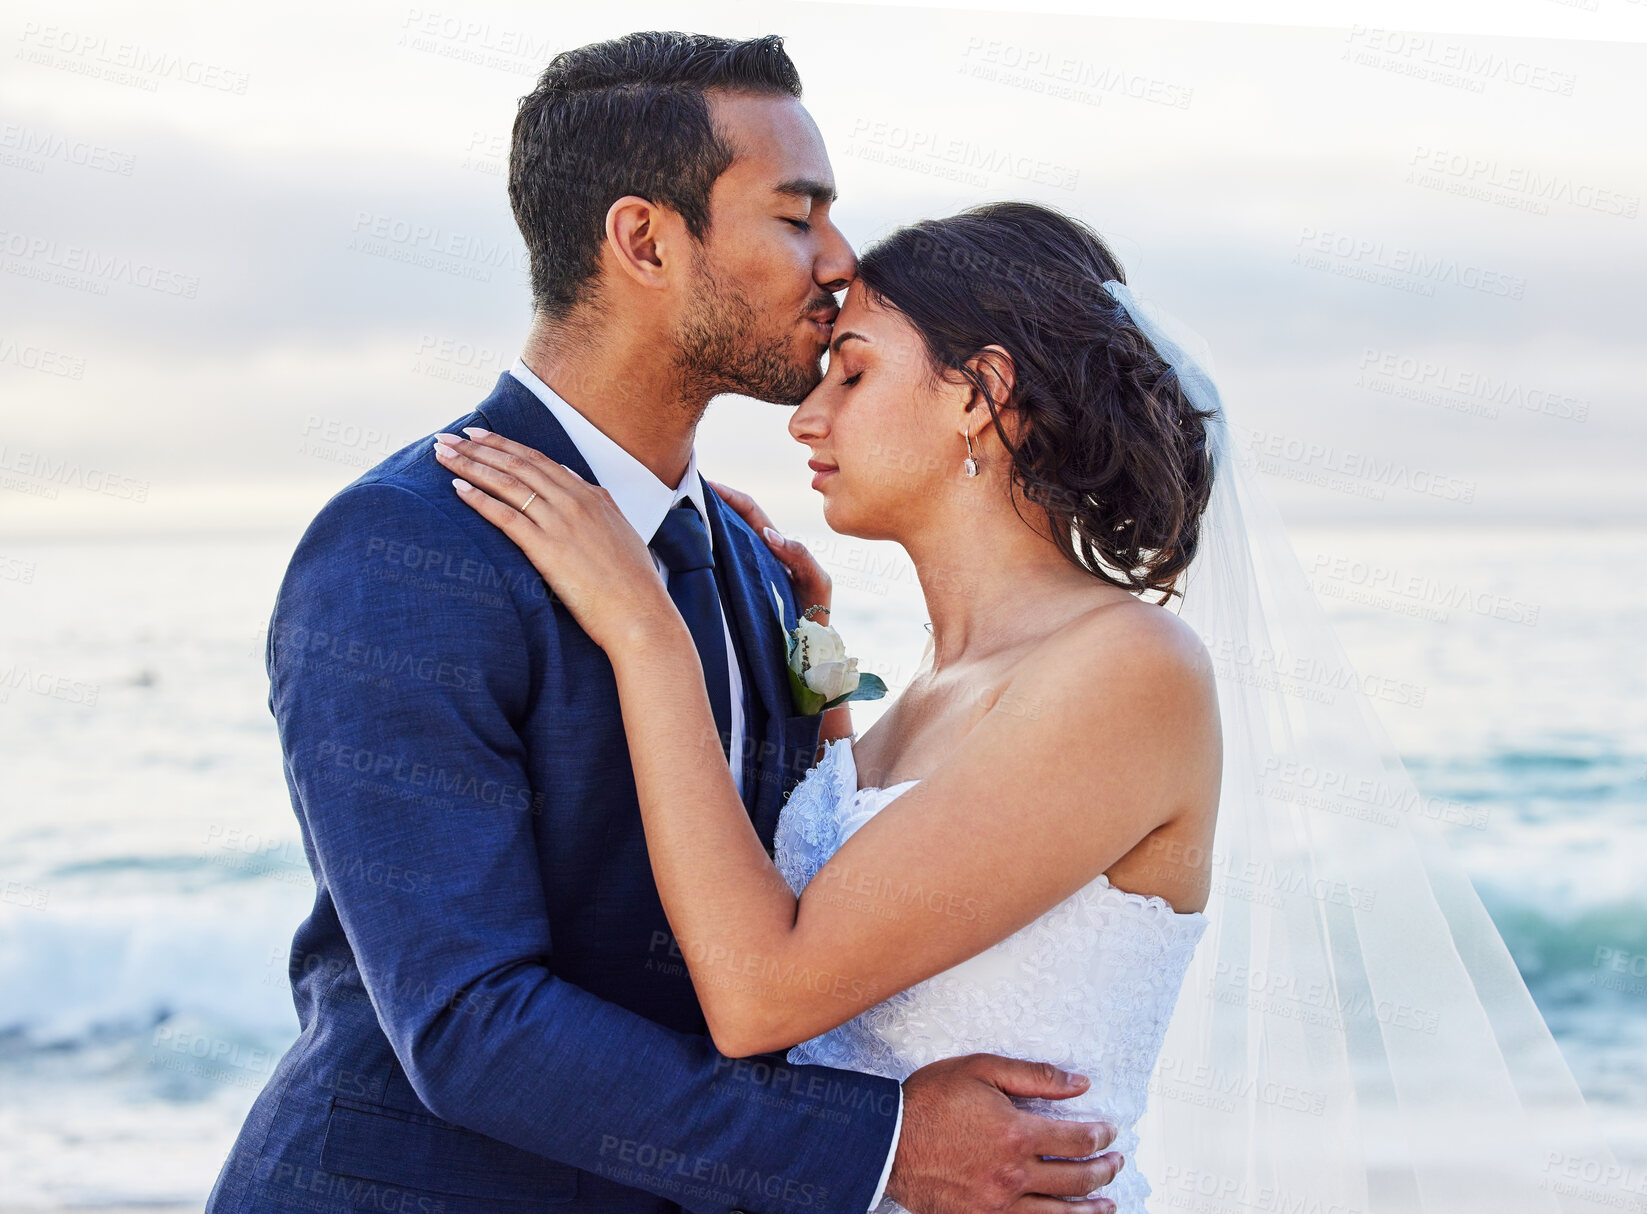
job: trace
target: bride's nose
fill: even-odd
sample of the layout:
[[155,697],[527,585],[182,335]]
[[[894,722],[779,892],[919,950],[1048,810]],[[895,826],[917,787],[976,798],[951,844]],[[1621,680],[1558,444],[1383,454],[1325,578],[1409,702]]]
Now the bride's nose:
[[827,436],[828,431],[827,412],[820,399],[824,385],[820,385],[807,396],[791,415],[788,425],[789,432],[796,441],[810,446]]

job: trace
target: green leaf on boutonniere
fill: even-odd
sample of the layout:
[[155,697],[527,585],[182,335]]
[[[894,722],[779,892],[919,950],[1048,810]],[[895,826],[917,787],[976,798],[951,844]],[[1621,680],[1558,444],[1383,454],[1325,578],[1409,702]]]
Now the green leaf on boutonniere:
[[853,691],[829,701],[822,706],[826,710],[848,702],[873,700],[883,698],[888,691],[882,679],[873,673],[859,672],[857,686]]

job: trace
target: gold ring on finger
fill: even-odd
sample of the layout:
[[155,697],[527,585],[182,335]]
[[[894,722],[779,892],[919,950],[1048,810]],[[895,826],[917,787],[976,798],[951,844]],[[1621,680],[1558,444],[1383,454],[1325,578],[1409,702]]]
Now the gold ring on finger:
[[538,495],[536,491],[532,491],[528,498],[519,509],[521,513],[525,513],[528,508]]

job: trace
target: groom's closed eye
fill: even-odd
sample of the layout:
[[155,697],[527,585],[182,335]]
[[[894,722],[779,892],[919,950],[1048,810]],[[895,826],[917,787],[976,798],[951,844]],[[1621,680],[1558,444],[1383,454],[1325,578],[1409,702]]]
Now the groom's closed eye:
[[825,211],[837,196],[833,183],[807,178],[798,178],[780,183],[774,187],[774,193],[795,202],[806,202],[809,207],[808,214],[800,217],[790,216],[779,217],[803,234],[812,232],[814,218],[819,211]]

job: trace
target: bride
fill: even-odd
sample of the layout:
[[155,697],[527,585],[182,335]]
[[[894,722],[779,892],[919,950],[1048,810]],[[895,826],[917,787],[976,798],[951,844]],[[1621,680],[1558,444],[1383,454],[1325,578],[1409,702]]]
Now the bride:
[[[797,1046],[792,1058],[905,1077],[930,1061],[980,1051],[1035,1058],[1093,1077],[1092,1088],[1059,1110],[1068,1117],[1097,1114],[1120,1130],[1114,1150],[1128,1155],[1156,1054],[1203,920],[1221,775],[1218,707],[1210,657],[1191,627],[1138,592],[1168,590],[1192,559],[1211,474],[1205,419],[1103,283],[1122,273],[1102,241],[1081,225],[1046,209],[1014,204],[904,230],[867,254],[835,325],[830,372],[792,416],[789,431],[809,448],[828,523],[839,533],[900,543],[912,556],[931,618],[931,660],[863,738],[836,737],[785,807],[771,859],[758,839],[721,755],[696,649],[643,544],[603,491],[528,449],[493,435],[467,441],[447,464],[482,491],[462,495],[489,516],[516,496],[497,473],[507,468],[554,509],[545,526],[514,537],[614,665],[655,878],[718,1049],[732,1058]],[[828,608],[826,584],[796,544],[773,543],[799,580],[800,601]],[[1021,268],[991,275],[938,267],[927,250],[938,245]],[[1127,1169],[1101,1193],[1132,1212],[1149,1190]]]
[[[1108,247],[1085,225],[1041,206],[1011,202],[905,227],[866,251],[835,325],[828,374],[790,418],[835,532],[903,545],[921,581],[933,634],[920,672],[860,739],[839,707],[828,712],[818,762],[787,801],[769,857],[743,808],[721,749],[696,648],[642,541],[603,491],[533,450],[481,430],[436,445],[462,499],[514,539],[613,664],[656,884],[718,1049],[733,1058],[790,1048],[790,1058],[904,1078],[932,1061],[981,1051],[1047,1061],[1093,1079],[1083,1097],[1033,1105],[1049,1115],[1110,1121],[1127,1164],[1098,1194],[1123,1214],[1141,1213],[1152,1188],[1133,1161],[1145,1154],[1169,1208],[1206,1211],[1557,1210],[1608,1197],[1586,1169],[1611,1162],[1583,1129],[1582,1103],[1490,920],[1443,850],[1236,446],[1213,382],[1165,322],[1133,297]],[[749,498],[721,490],[788,568],[811,619],[828,623],[828,580],[799,544],[783,539]],[[513,505],[532,494],[543,504],[530,520]],[[896,1171],[884,1207],[899,1210]]]

